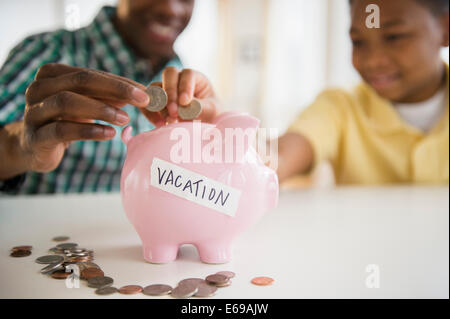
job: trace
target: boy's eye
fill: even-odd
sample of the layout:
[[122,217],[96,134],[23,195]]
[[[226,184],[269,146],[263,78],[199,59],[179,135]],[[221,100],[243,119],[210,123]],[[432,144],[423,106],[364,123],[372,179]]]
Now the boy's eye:
[[352,40],[352,45],[355,47],[359,47],[363,45],[363,41],[358,39],[352,39],[351,42]]
[[393,42],[397,41],[406,37],[406,35],[404,34],[388,34],[390,35],[386,35],[385,38],[388,42]]

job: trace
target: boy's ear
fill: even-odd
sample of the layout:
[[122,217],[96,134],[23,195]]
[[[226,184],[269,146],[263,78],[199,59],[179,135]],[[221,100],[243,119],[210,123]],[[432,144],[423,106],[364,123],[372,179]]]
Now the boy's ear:
[[442,16],[441,23],[443,29],[443,33],[442,46],[444,47],[448,47],[449,45],[450,40],[449,39],[449,12]]

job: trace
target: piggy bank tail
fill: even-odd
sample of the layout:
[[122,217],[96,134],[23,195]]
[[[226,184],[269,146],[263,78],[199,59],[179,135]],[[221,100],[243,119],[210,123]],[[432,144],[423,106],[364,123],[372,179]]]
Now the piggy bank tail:
[[125,145],[128,145],[129,142],[132,138],[131,134],[132,130],[132,127],[130,126],[128,126],[122,130],[121,137],[122,140]]

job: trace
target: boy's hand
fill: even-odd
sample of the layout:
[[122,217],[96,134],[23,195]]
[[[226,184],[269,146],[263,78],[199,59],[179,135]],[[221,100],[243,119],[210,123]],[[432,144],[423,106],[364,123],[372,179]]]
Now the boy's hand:
[[171,123],[177,121],[182,121],[178,116],[178,108],[187,106],[191,102],[193,98],[197,99],[201,103],[202,111],[197,119],[206,122],[210,122],[219,112],[219,102],[209,80],[202,73],[189,69],[184,69],[180,71],[174,67],[169,67],[163,70],[162,78],[162,82],[155,82],[150,85],[162,87],[166,91],[168,98],[167,108],[168,114],[166,117],[164,113],[158,112],[151,112],[145,109],[141,109],[141,112],[152,122],[158,127],[167,123]]

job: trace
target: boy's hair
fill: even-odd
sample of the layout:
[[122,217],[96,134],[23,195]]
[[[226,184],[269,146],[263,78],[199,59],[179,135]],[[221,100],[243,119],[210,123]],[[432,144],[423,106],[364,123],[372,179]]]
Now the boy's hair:
[[430,9],[433,14],[437,16],[448,13],[449,11],[449,0],[416,0],[418,3]]
[[[449,13],[449,0],[415,0],[416,2],[430,10],[435,16],[439,16],[443,14]],[[350,4],[351,5],[353,1],[354,0],[349,0]]]

